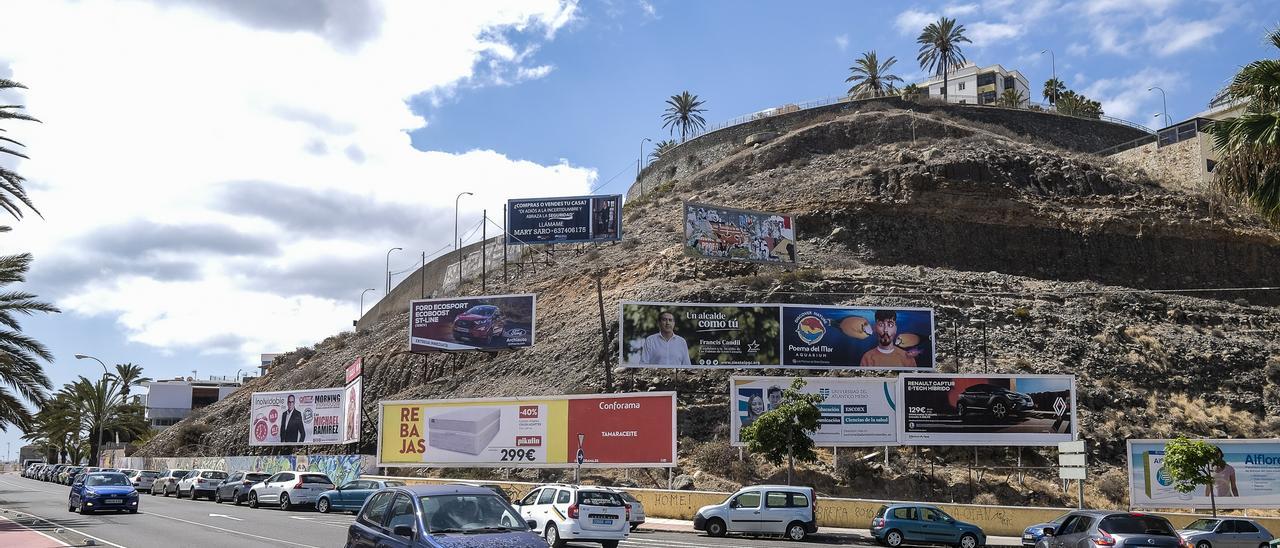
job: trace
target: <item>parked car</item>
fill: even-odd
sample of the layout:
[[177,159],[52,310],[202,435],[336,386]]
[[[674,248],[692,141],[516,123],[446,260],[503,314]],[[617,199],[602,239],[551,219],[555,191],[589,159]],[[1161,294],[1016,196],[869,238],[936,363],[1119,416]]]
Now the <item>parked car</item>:
[[229,475],[225,472],[220,470],[206,469],[196,469],[188,472],[183,478],[178,481],[176,492],[177,498],[183,498],[185,493],[192,501],[202,496],[213,500],[215,490]]
[[128,476],[132,484],[140,491],[150,491],[153,483],[160,475],[160,471],[144,470],[137,470]]
[[59,476],[59,483],[66,485],[70,485],[78,474],[84,471],[85,467],[79,466],[73,466],[63,469]]
[[1037,543],[1037,548],[1072,548],[1085,545],[1102,547],[1141,546],[1145,548],[1179,548],[1183,546],[1183,539],[1166,518],[1148,514],[1099,510],[1072,511],[1058,528],[1045,529],[1045,537]]
[[118,472],[89,472],[72,484],[68,500],[68,511],[78,511],[82,514],[90,514],[96,511],[105,510],[127,511],[131,513],[137,513],[139,499],[137,491],[130,483],[128,478]]
[[976,548],[986,545],[986,536],[983,530],[976,525],[956,520],[934,505],[907,503],[885,505],[880,508],[872,521],[870,531],[877,541],[887,546],[894,548],[907,544],[939,544],[953,546],[960,548]]
[[154,495],[159,493],[167,497],[172,492],[176,494],[177,482],[188,473],[188,470],[163,470],[160,474],[154,481],[149,494]]
[[1024,531],[1021,542],[1023,548],[1033,548],[1044,536],[1044,530],[1047,528],[1057,529],[1070,513],[1065,513],[1048,522],[1040,523],[1027,527]]
[[462,485],[414,485],[392,487],[375,492],[360,511],[355,521],[349,526],[346,547],[351,548],[371,548],[385,546],[424,548],[438,548],[460,546],[519,548],[546,548],[546,542],[530,531],[517,510],[489,489]]
[[1035,409],[1035,404],[1029,395],[991,384],[977,384],[966,388],[959,396],[956,406],[957,414],[962,418],[977,411],[994,420],[1001,421]]
[[405,486],[404,482],[392,480],[366,480],[358,479],[349,482],[332,490],[322,493],[316,502],[316,510],[322,513],[327,513],[334,510],[355,512],[360,510],[367,498],[377,491],[390,487],[396,487]]
[[616,548],[620,541],[629,537],[628,516],[629,506],[615,490],[605,487],[564,484],[545,484],[537,487],[516,503],[516,509],[533,530],[542,532],[544,540],[554,548],[562,548],[567,541],[580,542],[598,542],[605,548]]
[[470,308],[455,318],[453,325],[453,337],[458,341],[473,340],[488,344],[495,336],[503,333],[505,322],[505,316],[499,307],[492,305],[478,305]]
[[1273,535],[1261,524],[1251,519],[1243,518],[1202,518],[1192,522],[1178,532],[1188,545],[1198,548],[1267,548]]
[[639,526],[645,522],[645,511],[642,503],[628,492],[619,490],[620,496],[630,505],[629,522],[631,531],[636,531]]
[[246,471],[238,471],[233,473],[217,487],[213,496],[215,501],[220,503],[225,500],[237,505],[246,500],[249,491],[252,486],[270,477],[269,473]]
[[41,479],[47,482],[56,482],[60,472],[70,465],[64,464],[58,464],[49,468],[42,472]]
[[510,496],[500,485],[494,484],[481,483],[473,482],[454,482],[449,485],[462,485],[486,488],[497,494],[505,500],[509,499]]
[[322,493],[334,489],[334,484],[327,475],[316,473],[294,472],[278,472],[264,481],[251,486],[248,496],[248,505],[252,508],[257,508],[263,504],[277,504],[281,510],[290,510],[294,505],[305,504],[314,504]]
[[743,487],[720,504],[705,506],[699,509],[694,518],[694,530],[707,532],[708,536],[719,537],[731,533],[764,534],[783,535],[791,540],[798,541],[817,531],[816,512],[816,492],[810,487],[771,485]]

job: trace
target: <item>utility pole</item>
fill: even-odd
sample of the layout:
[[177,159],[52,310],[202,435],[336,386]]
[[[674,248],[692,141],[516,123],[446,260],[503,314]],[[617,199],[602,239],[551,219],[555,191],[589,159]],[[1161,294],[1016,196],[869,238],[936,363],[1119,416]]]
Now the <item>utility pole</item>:
[[487,208],[482,211],[482,247],[481,251],[482,275],[481,279],[482,283],[482,290],[481,294],[487,294],[487,274],[486,270],[487,266],[486,260],[487,252]]
[[605,312],[603,303],[601,278],[603,274],[597,274],[595,278],[598,300],[602,339],[602,364],[604,369],[605,385],[605,392],[613,392],[612,373],[608,358],[608,354],[609,342],[605,318]]

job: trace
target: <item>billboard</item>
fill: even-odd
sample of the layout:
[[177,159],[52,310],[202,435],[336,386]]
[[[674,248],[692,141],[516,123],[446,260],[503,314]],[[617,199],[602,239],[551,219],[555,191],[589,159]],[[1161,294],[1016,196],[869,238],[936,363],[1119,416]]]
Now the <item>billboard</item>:
[[342,443],[359,443],[362,427],[362,398],[363,394],[362,387],[362,357],[358,357],[345,368],[345,376],[346,384],[343,397],[344,407],[344,422]]
[[510,245],[552,243],[574,243],[621,240],[621,195],[600,195],[551,198],[511,199],[507,205],[507,216],[506,243]]
[[[1214,495],[1218,509],[1249,508],[1280,508],[1280,439],[1241,439],[1225,440],[1209,439],[1204,441],[1218,448],[1221,452],[1226,465],[1215,471]],[[1132,440],[1127,440],[1130,504],[1130,508],[1211,508],[1210,494],[1207,487],[1199,487],[1191,493],[1184,494],[1175,490],[1171,479],[1163,467],[1166,440]]]
[[778,332],[779,305],[658,303],[623,301],[621,305],[620,358],[622,366],[645,368],[751,368],[778,367],[780,363]]
[[1076,427],[1075,390],[1074,377],[1070,375],[948,375],[907,373],[899,377],[901,414],[898,423],[898,441],[904,445],[991,445],[1032,446],[1051,445],[1075,439]]
[[815,369],[855,367],[869,369],[894,370],[910,370],[931,369],[935,368],[934,315],[932,308],[875,308],[805,305],[784,305],[782,311],[782,364],[788,366],[802,366]]
[[583,434],[584,467],[674,467],[676,462],[676,394],[672,392],[649,392],[643,393],[504,398],[457,399],[379,402],[378,467],[574,467],[579,434]]
[[791,215],[737,209],[691,202],[684,202],[684,220],[685,234],[683,247],[685,254],[697,257],[793,265],[797,263],[796,256],[795,225]]
[[410,321],[409,340],[411,352],[446,351],[489,351],[532,346],[534,339],[536,297],[532,294],[520,294],[416,300],[410,302]]
[[344,388],[323,389],[270,392],[256,392],[251,395],[249,445],[254,446],[333,444],[344,443]]
[[[847,447],[897,445],[896,379],[835,377],[805,377],[806,385],[800,392],[820,394],[824,400],[818,405],[822,413],[819,429],[811,436],[817,446],[838,446]],[[735,446],[745,445],[740,436],[741,429],[751,423],[756,417],[776,407],[780,402],[783,390],[790,387],[791,377],[767,377],[733,376],[730,382],[730,442]]]

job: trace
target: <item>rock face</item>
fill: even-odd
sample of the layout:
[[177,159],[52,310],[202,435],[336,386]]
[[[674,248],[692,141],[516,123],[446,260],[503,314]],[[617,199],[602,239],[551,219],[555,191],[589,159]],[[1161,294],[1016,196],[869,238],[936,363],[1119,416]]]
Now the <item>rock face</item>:
[[[937,311],[937,360],[944,370],[968,373],[1025,372],[1077,375],[1081,436],[1092,441],[1090,458],[1104,476],[1124,466],[1124,439],[1177,436],[1258,437],[1275,435],[1280,404],[1280,317],[1275,291],[1198,291],[1204,288],[1273,285],[1280,262],[1280,234],[1250,214],[1234,211],[1209,217],[1203,199],[1160,187],[1097,158],[1010,139],[990,127],[917,115],[913,140],[910,113],[888,111],[851,114],[797,129],[758,146],[722,150],[719,158],[627,204],[624,213],[625,242],[598,246],[582,255],[558,254],[555,262],[505,284],[490,281],[489,293],[535,292],[539,296],[537,347],[501,354],[415,356],[405,353],[407,316],[392,316],[359,333],[338,335],[281,357],[266,377],[158,435],[139,455],[170,456],[192,454],[197,444],[237,456],[265,452],[247,447],[249,392],[340,386],[345,363],[364,355],[366,403],[361,453],[375,452],[376,400],[603,392],[606,365],[617,363],[617,316],[606,316],[608,345],[602,343],[594,278],[602,279],[604,309],[616,312],[620,300],[707,302],[786,302],[931,307]],[[700,261],[681,255],[682,200],[796,214],[800,266],[791,272],[752,264]],[[693,451],[727,443],[728,376],[726,371],[629,370],[612,375],[614,391],[674,390],[680,393],[681,474],[693,474],[701,461]],[[954,492],[948,479],[932,475],[934,463],[971,458],[932,451],[911,477],[889,478],[885,469],[868,467],[851,472],[819,466],[801,476],[830,492],[850,496],[901,496],[883,491],[889,485],[908,493]],[[715,457],[697,481],[698,486],[771,479],[769,470]],[[1047,503],[1060,498],[1051,481],[982,492],[999,503]],[[302,447],[308,453],[351,453],[354,446]]]

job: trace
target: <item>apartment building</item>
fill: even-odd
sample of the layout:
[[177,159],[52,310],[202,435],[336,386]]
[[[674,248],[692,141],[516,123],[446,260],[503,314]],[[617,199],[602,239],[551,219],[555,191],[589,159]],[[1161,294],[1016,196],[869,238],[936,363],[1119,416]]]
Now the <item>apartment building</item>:
[[173,425],[189,415],[192,410],[207,406],[219,401],[239,388],[241,383],[229,377],[200,380],[187,377],[152,381],[144,384],[149,392],[143,397],[146,408],[145,417],[154,429],[165,428]]
[[[1014,89],[1021,93],[1023,101],[1020,106],[1027,106],[1032,99],[1030,84],[1026,77],[1016,70],[1007,70],[998,64],[980,68],[972,62],[966,62],[963,66],[948,73],[947,84],[947,100],[952,103],[973,104],[996,104],[1006,89]],[[939,75],[916,84],[930,97],[942,98],[943,77]]]

